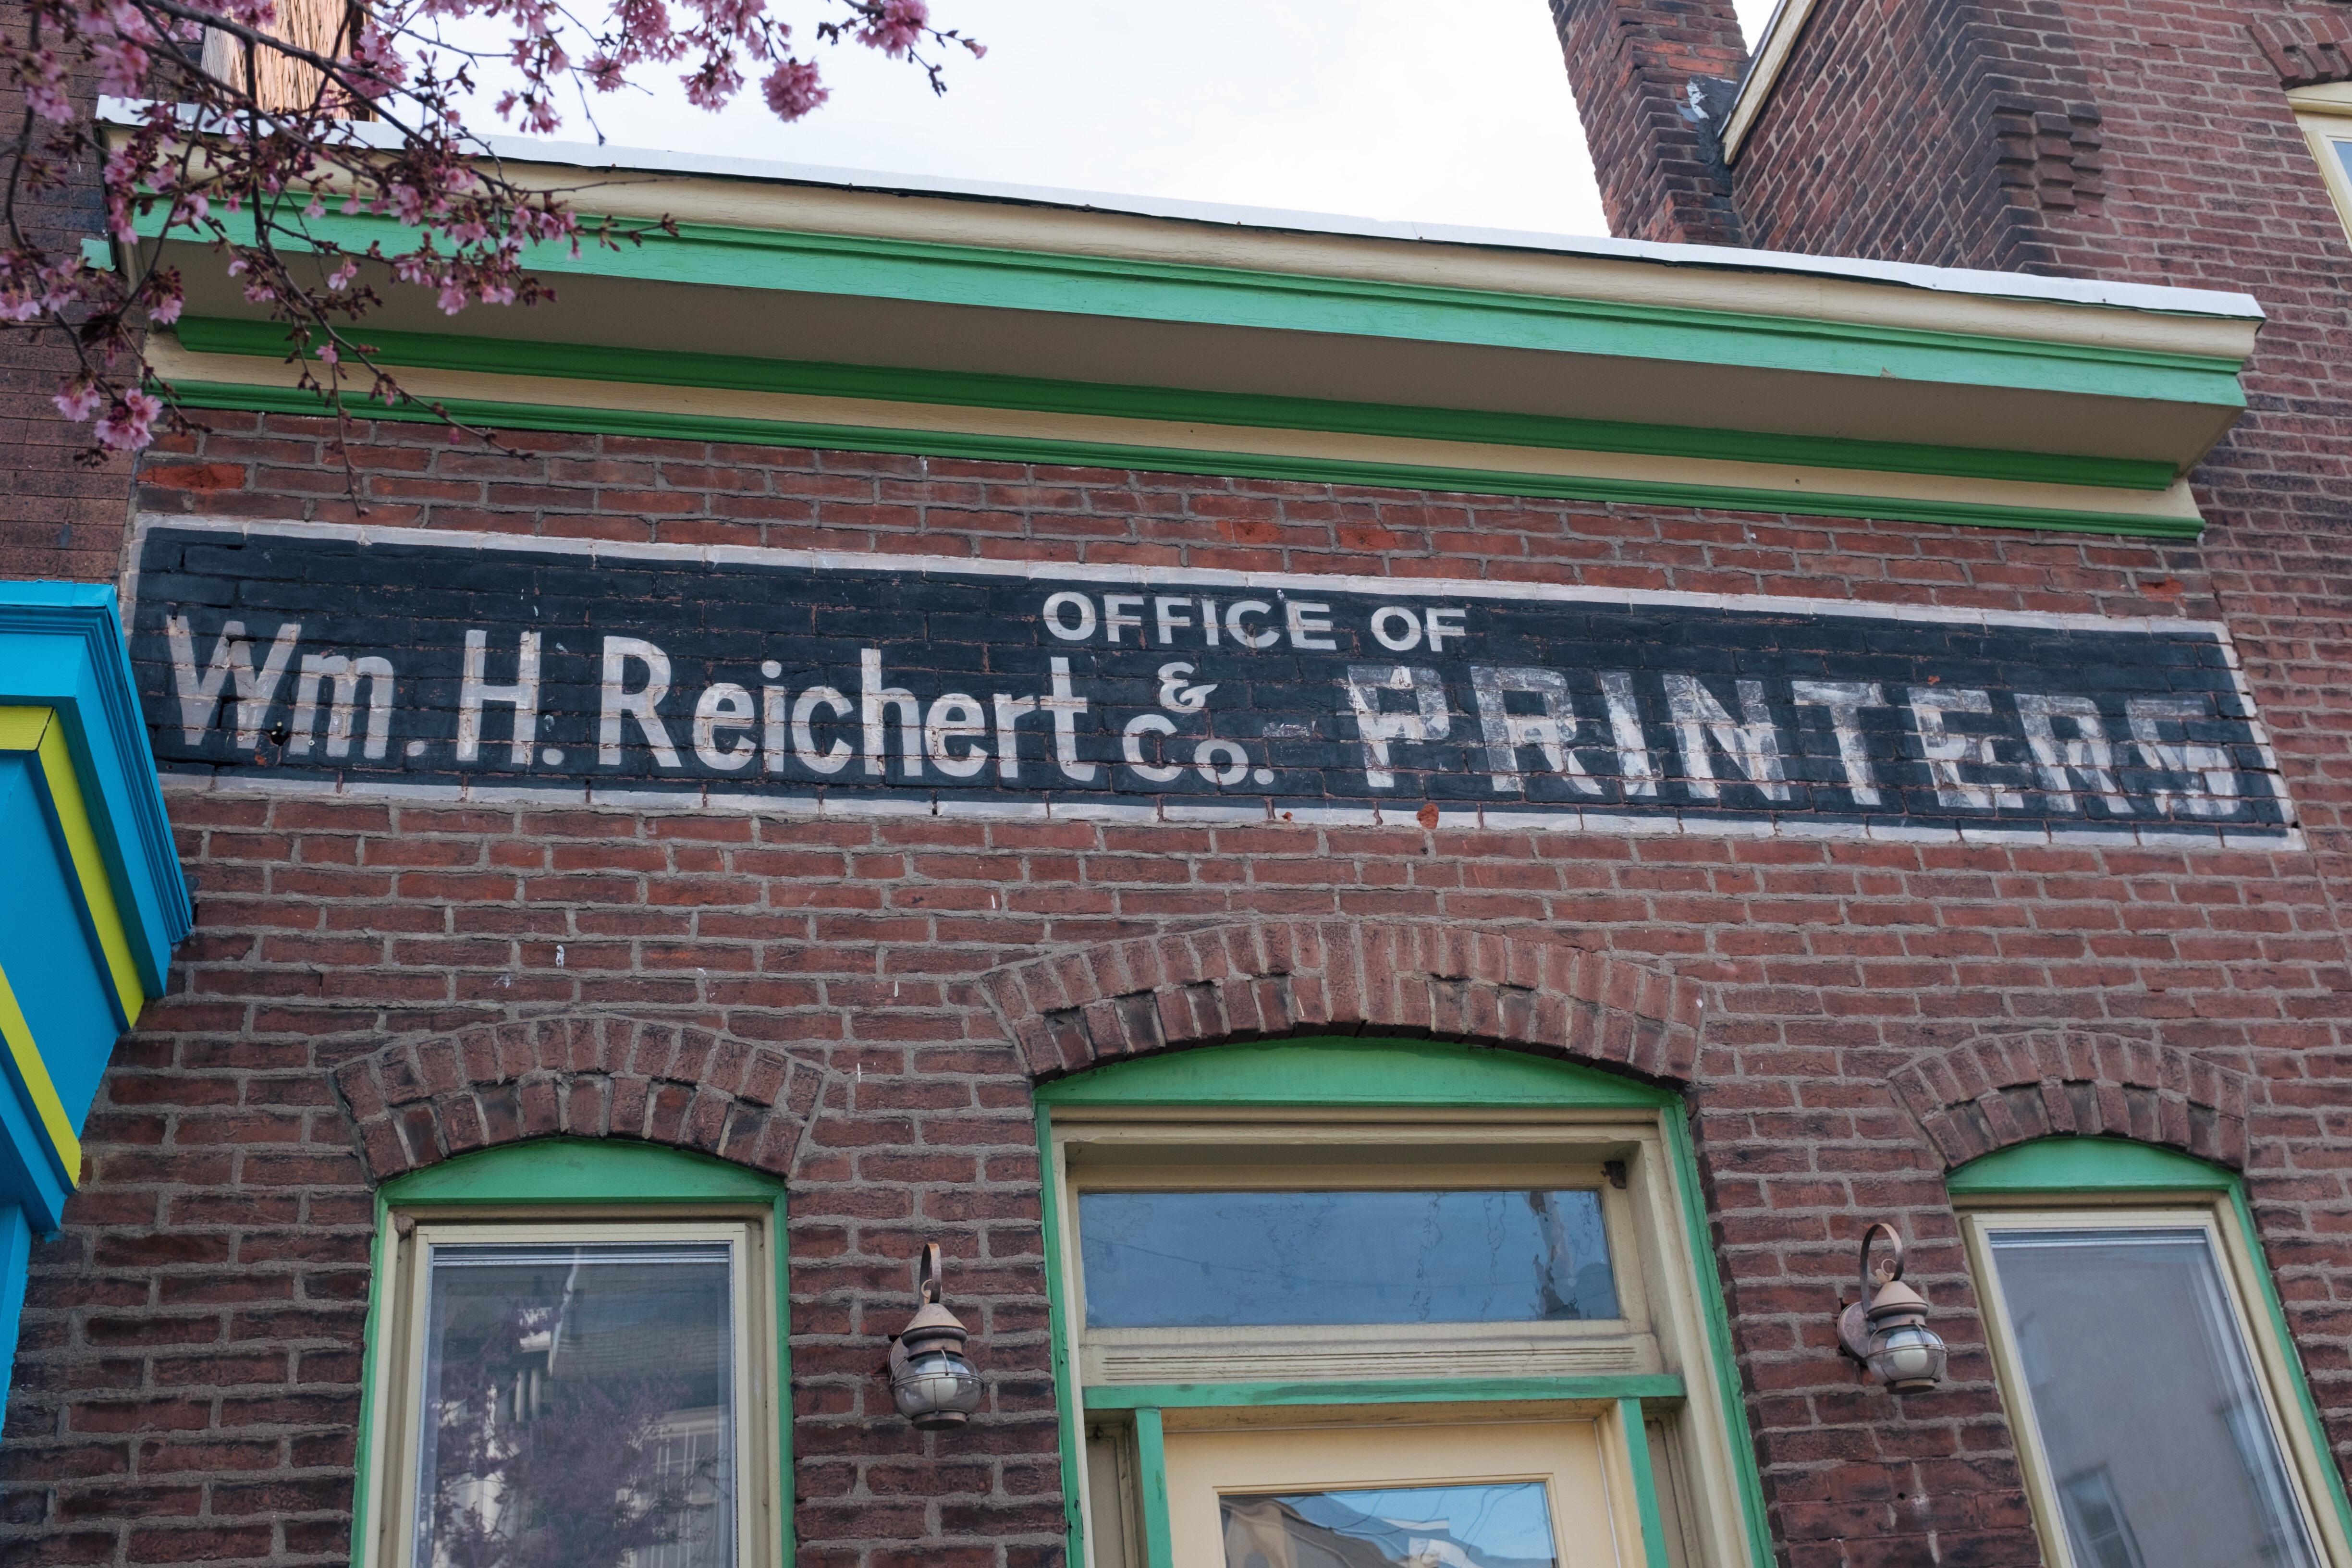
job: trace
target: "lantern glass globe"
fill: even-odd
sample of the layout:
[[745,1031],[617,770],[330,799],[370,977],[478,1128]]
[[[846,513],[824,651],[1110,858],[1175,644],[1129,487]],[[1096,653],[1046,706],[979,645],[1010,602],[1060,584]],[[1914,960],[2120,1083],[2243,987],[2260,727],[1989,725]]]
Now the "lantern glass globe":
[[1933,1387],[1943,1379],[1948,1353],[1941,1338],[1916,1322],[1896,1325],[1875,1336],[1867,1362],[1872,1373],[1885,1385],[1896,1392],[1915,1392]]

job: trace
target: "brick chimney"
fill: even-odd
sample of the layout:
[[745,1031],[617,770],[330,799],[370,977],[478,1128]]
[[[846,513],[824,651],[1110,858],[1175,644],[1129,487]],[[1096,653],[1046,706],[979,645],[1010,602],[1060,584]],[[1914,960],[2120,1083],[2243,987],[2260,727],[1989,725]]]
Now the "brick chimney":
[[1736,84],[1747,64],[1747,48],[1731,0],[1549,0],[1573,93],[1585,128],[1611,232],[1622,237],[1725,246],[1745,243],[1718,139]]

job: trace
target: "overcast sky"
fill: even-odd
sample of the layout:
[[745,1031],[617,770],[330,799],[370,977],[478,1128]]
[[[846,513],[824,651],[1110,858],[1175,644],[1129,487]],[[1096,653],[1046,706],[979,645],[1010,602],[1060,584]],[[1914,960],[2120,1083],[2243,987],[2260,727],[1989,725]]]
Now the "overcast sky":
[[[917,71],[852,46],[825,52],[833,101],[796,126],[778,123],[751,91],[719,116],[691,109],[677,92],[599,99],[596,117],[608,142],[865,169],[1383,217],[1588,234],[1606,231],[1545,0],[932,0],[936,20],[978,36],[991,50],[983,61],[954,52],[947,96],[934,99]],[[1752,40],[1772,0],[1738,0]],[[572,120],[562,139],[593,140],[583,122]]]

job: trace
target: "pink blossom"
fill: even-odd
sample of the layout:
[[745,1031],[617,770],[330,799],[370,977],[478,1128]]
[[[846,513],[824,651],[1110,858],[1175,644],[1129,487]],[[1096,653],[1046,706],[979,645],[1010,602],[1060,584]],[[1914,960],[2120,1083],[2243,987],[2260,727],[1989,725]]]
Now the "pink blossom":
[[929,27],[929,16],[926,0],[881,0],[857,31],[858,42],[898,58],[919,45]]
[[787,58],[770,72],[762,86],[762,95],[768,106],[780,119],[789,122],[799,120],[823,105],[830,98],[830,90],[822,85],[819,70],[815,63]]
[[152,441],[152,423],[164,410],[161,399],[136,389],[124,392],[103,419],[100,420],[93,432],[102,446],[118,450],[134,450],[145,447]]
[[89,419],[106,402],[105,396],[85,373],[73,377],[51,400],[65,417],[77,423]]

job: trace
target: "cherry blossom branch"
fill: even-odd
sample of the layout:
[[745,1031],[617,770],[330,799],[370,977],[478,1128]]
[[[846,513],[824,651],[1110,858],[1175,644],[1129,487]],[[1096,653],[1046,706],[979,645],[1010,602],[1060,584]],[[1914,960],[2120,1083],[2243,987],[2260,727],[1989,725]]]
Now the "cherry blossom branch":
[[[347,449],[352,401],[420,410],[460,437],[493,437],[405,391],[375,349],[354,335],[392,290],[425,289],[449,315],[482,304],[536,304],[555,296],[524,264],[532,247],[640,244],[677,231],[670,220],[635,225],[575,216],[571,199],[590,187],[551,188],[519,181],[467,119],[477,68],[497,60],[516,76],[493,117],[536,134],[558,130],[557,92],[568,88],[593,125],[592,100],[673,65],[690,101],[715,110],[760,76],[761,98],[786,121],[812,113],[830,96],[815,59],[793,53],[793,28],[758,0],[608,0],[595,17],[548,0],[17,0],[22,22],[0,31],[0,79],[18,99],[13,132],[0,148],[0,327],[62,339],[73,363],[53,401],[68,419],[95,422],[88,459],[150,445],[157,429],[188,423],[176,394],[148,360],[146,331],[178,320],[185,289],[165,243],[208,247],[253,308],[284,327],[296,384],[334,417],[354,502],[359,499]],[[985,49],[962,33],[932,26],[926,0],[797,0],[822,12],[807,31],[822,46],[857,45],[910,63],[940,92],[946,78],[924,48]],[[41,228],[95,160],[113,265],[89,266],[83,238]],[[333,205],[342,216],[389,220],[389,234],[351,245],[320,226]],[[503,54],[449,42],[447,27],[499,22],[509,38]],[[128,122],[100,128],[95,97],[144,94]]]

